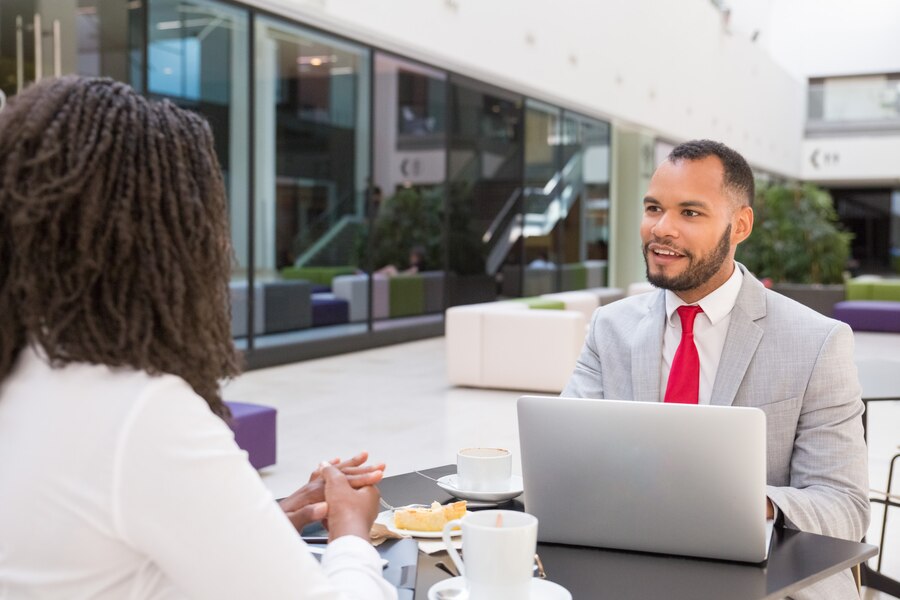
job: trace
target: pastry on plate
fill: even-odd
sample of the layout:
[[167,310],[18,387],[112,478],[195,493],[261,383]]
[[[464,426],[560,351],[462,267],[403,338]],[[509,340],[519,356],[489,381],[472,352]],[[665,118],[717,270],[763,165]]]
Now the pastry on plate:
[[442,531],[445,524],[452,520],[462,518],[466,512],[466,501],[462,500],[444,506],[434,501],[430,507],[411,507],[397,509],[394,513],[394,528],[403,530],[435,532]]

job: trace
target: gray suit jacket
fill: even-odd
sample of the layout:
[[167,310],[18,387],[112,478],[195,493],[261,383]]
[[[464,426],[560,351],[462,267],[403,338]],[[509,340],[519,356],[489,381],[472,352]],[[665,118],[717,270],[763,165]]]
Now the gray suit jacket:
[[[861,391],[853,358],[853,338],[851,328],[763,287],[742,265],[738,265],[745,276],[731,319],[711,397],[711,404],[758,407],[767,414],[767,494],[783,515],[786,527],[857,541],[865,535],[869,521],[867,450],[863,439]],[[661,355],[665,318],[665,293],[661,290],[620,300],[595,311],[581,356],[562,396],[660,402]],[[848,588],[843,581],[840,592],[831,585],[818,597],[841,597]]]

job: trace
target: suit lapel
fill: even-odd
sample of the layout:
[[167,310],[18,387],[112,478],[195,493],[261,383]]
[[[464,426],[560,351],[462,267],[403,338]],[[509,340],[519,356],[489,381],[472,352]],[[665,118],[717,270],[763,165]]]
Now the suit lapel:
[[647,314],[636,326],[632,340],[631,350],[632,366],[632,385],[634,400],[648,402],[660,402],[660,377],[662,342],[665,322],[665,293],[661,290],[652,293],[655,297],[649,302]]
[[741,264],[737,265],[743,272],[743,282],[735,306],[732,311],[730,321],[711,396],[711,404],[720,405],[730,405],[734,402],[737,392],[762,337],[763,329],[754,322],[766,315],[765,288]]

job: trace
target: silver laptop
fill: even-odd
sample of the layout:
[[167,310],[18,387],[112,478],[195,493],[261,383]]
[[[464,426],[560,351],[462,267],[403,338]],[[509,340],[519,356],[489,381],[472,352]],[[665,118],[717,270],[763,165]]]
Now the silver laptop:
[[524,489],[525,510],[539,518],[538,540],[542,541],[760,563],[766,560],[772,527],[765,517],[766,479],[766,424],[764,412],[754,408],[525,396],[517,404]]

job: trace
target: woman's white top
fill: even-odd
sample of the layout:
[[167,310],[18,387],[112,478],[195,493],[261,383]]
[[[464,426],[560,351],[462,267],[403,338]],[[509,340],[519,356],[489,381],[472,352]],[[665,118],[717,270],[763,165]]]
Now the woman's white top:
[[78,364],[52,369],[37,350],[23,350],[11,375],[0,385],[0,598],[131,599],[211,598],[259,599],[278,598],[331,599],[355,598],[369,600],[396,597],[396,590],[383,579],[380,557],[366,540],[347,535],[330,543],[320,566],[233,439],[232,431],[182,379],[171,375],[153,377],[142,371]]

